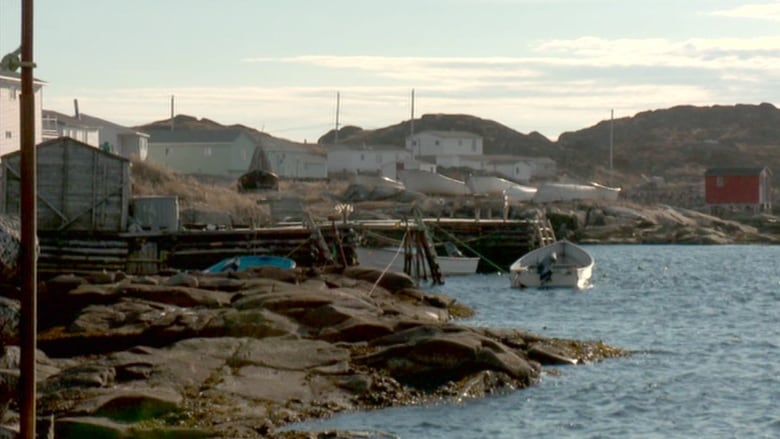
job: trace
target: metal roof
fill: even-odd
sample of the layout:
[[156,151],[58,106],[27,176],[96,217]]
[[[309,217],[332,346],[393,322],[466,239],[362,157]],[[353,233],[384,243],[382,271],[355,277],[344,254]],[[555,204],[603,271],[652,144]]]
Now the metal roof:
[[242,130],[235,128],[192,130],[173,130],[160,128],[149,130],[150,138],[148,143],[231,143],[237,139],[241,134],[244,134]]
[[722,167],[710,168],[705,171],[705,176],[723,176],[746,175],[756,175],[762,173],[765,169],[771,176],[771,171],[765,166],[761,167]]

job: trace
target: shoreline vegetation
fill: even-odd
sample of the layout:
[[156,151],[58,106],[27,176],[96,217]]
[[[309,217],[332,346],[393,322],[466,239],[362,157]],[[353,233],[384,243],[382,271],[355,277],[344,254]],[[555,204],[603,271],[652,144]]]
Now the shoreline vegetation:
[[[274,437],[278,438],[361,437],[359,433],[281,431],[281,427],[346,412],[396,406],[458,401],[526,388],[557,367],[596,362],[631,354],[604,341],[583,341],[548,338],[518,329],[473,328],[457,321],[478,312],[448,296],[421,291],[407,275],[354,267],[301,267],[291,270],[266,267],[222,275],[170,270],[153,276],[133,276],[118,272],[60,276],[40,282],[37,367],[39,430],[51,430],[56,438],[97,437],[128,438]],[[544,214],[552,221],[557,235],[583,243],[778,243],[774,216],[751,215],[751,223],[728,220],[668,205],[641,205],[625,202],[571,202],[515,208],[512,213],[521,217]],[[177,195],[184,221],[218,220],[233,225],[264,225],[273,220],[269,200],[295,195],[317,218],[339,219],[333,206],[346,202],[347,183],[282,182],[278,192],[239,194],[232,183],[182,177],[148,163],[133,163],[133,195]],[[13,430],[19,369],[19,288],[4,284],[0,289],[0,334],[3,344],[0,397],[4,429]],[[409,201],[369,200],[354,203],[353,218],[386,218]],[[417,196],[414,200],[426,214],[442,214],[441,200]],[[465,203],[451,208],[463,213],[474,207]]]

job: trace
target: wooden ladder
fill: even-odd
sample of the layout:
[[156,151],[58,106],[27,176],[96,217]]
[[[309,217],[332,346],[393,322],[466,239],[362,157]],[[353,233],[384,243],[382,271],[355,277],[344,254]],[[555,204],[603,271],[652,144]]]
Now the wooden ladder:
[[545,217],[543,220],[539,220],[536,225],[538,238],[540,246],[541,247],[554,243],[556,240],[555,234],[552,226],[548,218]]

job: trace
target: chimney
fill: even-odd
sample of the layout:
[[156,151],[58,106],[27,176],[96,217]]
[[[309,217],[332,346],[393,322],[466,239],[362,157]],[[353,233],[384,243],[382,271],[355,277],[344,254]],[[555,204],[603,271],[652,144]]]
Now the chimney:
[[75,118],[80,120],[81,118],[78,105],[78,100],[76,99],[74,99],[74,110]]

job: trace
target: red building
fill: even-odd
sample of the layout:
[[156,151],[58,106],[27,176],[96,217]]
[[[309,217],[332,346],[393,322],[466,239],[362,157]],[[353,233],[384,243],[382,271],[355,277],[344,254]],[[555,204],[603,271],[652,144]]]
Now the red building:
[[711,210],[715,207],[738,208],[750,207],[756,211],[765,210],[771,210],[772,195],[771,184],[771,171],[766,167],[739,167],[729,168],[709,168],[705,174],[705,202]]

